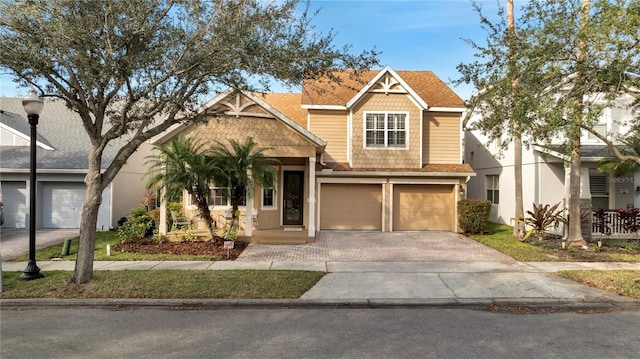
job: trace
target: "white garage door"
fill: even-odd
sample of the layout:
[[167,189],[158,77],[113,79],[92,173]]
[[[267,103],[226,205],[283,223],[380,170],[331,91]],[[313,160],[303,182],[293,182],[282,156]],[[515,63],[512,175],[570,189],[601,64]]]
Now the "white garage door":
[[5,222],[2,226],[2,228],[25,228],[27,208],[27,197],[26,182],[13,182],[3,181],[1,185],[2,187],[2,199],[4,207],[3,208]]
[[320,230],[382,230],[382,207],[381,192],[382,186],[379,184],[321,184]]
[[393,212],[393,230],[440,230],[453,231],[455,223],[455,210],[454,185],[394,185],[393,190],[394,195]]
[[42,228],[79,228],[80,224],[82,206],[86,191],[84,183],[44,182],[42,188],[42,193],[43,197],[42,202]]

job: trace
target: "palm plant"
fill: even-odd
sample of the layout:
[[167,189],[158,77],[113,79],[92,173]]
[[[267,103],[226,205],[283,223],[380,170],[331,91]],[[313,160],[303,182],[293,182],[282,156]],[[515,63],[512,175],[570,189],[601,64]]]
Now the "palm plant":
[[[640,170],[640,164],[634,160],[623,161],[616,157],[612,157],[601,160],[598,166],[599,171],[609,173],[615,177],[622,176]],[[622,155],[640,157],[640,134],[622,139],[622,143],[618,148]]]
[[197,207],[200,216],[205,222],[209,238],[213,240],[213,223],[209,206],[211,194],[209,186],[213,179],[220,176],[221,169],[216,167],[216,163],[206,156],[202,145],[196,140],[183,137],[176,137],[167,145],[154,145],[156,154],[148,156],[149,172],[150,178],[148,182],[148,187],[164,188],[167,200],[172,201],[180,199],[185,190],[191,196]]
[[276,169],[272,166],[279,163],[279,161],[264,154],[269,148],[258,147],[253,138],[248,137],[243,144],[230,138],[228,147],[219,142],[208,152],[216,166],[222,170],[218,175],[214,181],[219,185],[226,183],[229,190],[224,193],[231,200],[232,212],[232,221],[225,236],[227,238],[230,236],[232,229],[236,224],[239,213],[238,208],[242,197],[246,192],[246,198],[253,198],[253,192],[254,182],[259,184],[264,188],[274,188],[277,176]]

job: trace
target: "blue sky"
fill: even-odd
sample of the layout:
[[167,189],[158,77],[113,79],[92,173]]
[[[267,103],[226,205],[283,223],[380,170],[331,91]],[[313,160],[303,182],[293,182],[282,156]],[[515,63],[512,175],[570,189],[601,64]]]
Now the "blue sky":
[[[387,65],[396,70],[431,70],[447,83],[460,76],[455,67],[461,62],[472,62],[474,50],[461,39],[471,39],[482,43],[486,33],[480,28],[478,16],[473,10],[470,0],[397,0],[393,1],[371,0],[311,0],[311,7],[321,9],[314,22],[317,30],[325,33],[331,29],[336,33],[335,43],[338,47],[347,44],[353,45],[353,51],[357,53],[365,49],[375,48],[382,53],[379,58],[383,67]],[[0,96],[14,97],[27,95],[28,89],[17,89],[8,76],[0,76]],[[486,15],[496,14],[497,0],[481,0],[480,2]],[[468,99],[474,90],[471,86],[463,85],[456,87],[450,86],[464,99]]]

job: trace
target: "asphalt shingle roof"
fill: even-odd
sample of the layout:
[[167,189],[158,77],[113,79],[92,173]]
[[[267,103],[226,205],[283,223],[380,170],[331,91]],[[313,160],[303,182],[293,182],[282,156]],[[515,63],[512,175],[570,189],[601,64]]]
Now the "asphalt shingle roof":
[[[353,78],[353,71],[342,71],[332,73],[341,80],[341,83],[330,82],[325,78],[305,81],[303,85],[302,98],[302,104],[309,105],[337,105],[344,106],[371,80],[381,71],[366,71],[361,74],[360,78]],[[431,71],[395,71],[417,95],[431,107],[465,107],[465,102],[448,86]]]
[[[37,126],[38,140],[44,144],[54,149],[52,150],[37,147],[37,168],[55,170],[86,170],[88,166],[88,155],[91,147],[88,136],[77,113],[67,108],[63,101],[46,99],[44,107]],[[0,122],[30,138],[30,127],[22,105],[21,98],[0,98],[0,109],[3,113],[0,117]],[[30,161],[30,146],[0,146],[0,169],[29,169]],[[119,147],[118,143],[123,141],[113,141],[104,152],[102,168],[106,168],[112,161]]]

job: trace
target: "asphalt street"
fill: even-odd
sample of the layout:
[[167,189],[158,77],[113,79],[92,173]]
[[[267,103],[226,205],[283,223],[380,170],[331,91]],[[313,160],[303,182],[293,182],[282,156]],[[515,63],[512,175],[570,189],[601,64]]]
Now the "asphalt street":
[[572,312],[541,314],[519,314],[459,309],[418,309],[414,308],[372,309],[257,309],[189,310],[185,308],[145,309],[131,310],[114,307],[110,309],[69,308],[55,309],[1,310],[2,359],[27,358],[256,358],[368,358],[548,358],[637,358],[640,351],[640,311],[585,314]]

